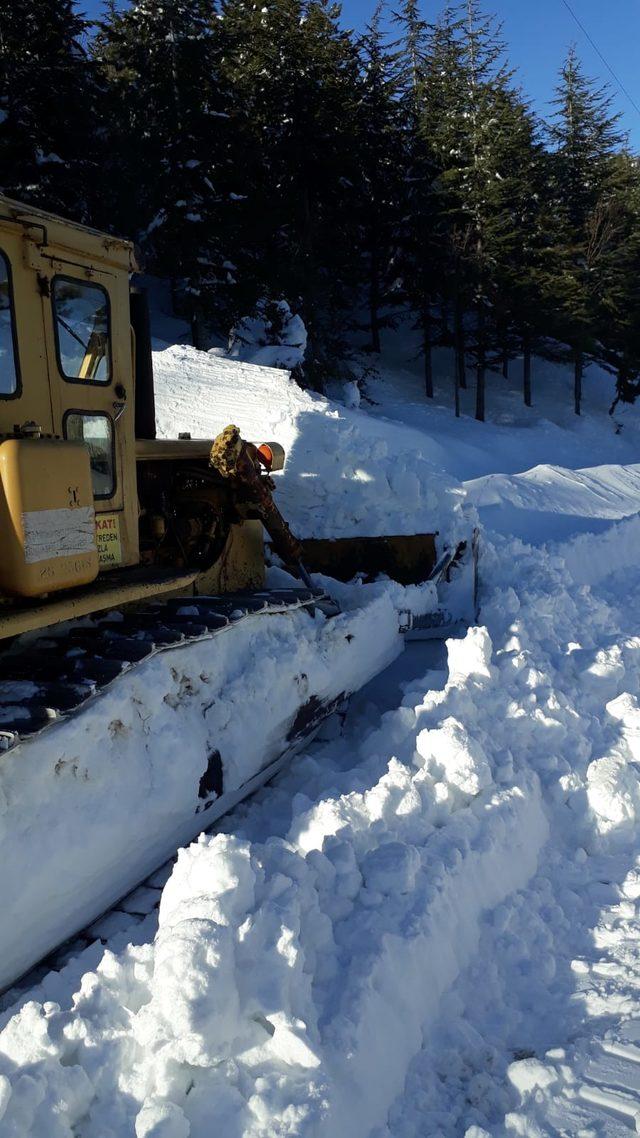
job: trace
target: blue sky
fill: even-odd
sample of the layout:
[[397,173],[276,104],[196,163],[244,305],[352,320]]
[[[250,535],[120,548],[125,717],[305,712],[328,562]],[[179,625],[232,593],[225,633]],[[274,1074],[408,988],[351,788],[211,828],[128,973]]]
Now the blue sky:
[[[616,86],[603,63],[575,23],[562,0],[487,0],[485,7],[501,20],[511,62],[517,69],[525,90],[542,113],[546,113],[557,73],[570,43],[575,42],[588,73],[601,80],[611,82],[616,108],[622,112],[622,126],[628,132],[635,148],[640,150],[640,115]],[[571,6],[635,102],[640,106],[640,70],[637,63],[640,44],[640,0],[570,0]],[[357,27],[364,26],[373,11],[375,0],[343,0],[344,23]],[[80,0],[79,7],[92,16],[101,9],[101,0]],[[428,19],[438,11],[441,0],[423,0],[424,13]]]

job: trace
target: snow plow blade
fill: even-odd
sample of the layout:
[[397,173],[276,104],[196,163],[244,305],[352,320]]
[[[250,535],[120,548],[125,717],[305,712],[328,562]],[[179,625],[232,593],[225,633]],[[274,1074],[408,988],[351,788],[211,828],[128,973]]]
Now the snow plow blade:
[[306,539],[301,542],[304,562],[308,569],[345,582],[359,575],[372,579],[381,573],[404,585],[420,583],[428,579],[437,561],[436,540],[438,534],[426,534],[328,539]]
[[465,628],[476,620],[478,609],[478,575],[479,531],[474,527],[468,540],[446,546],[438,557],[436,541],[438,534],[426,534],[330,539],[308,539],[301,542],[305,564],[309,569],[346,582],[359,575],[369,581],[382,574],[403,585],[431,582],[437,590],[438,604],[434,611],[416,615],[410,609],[402,610],[400,631],[410,640],[444,638]]

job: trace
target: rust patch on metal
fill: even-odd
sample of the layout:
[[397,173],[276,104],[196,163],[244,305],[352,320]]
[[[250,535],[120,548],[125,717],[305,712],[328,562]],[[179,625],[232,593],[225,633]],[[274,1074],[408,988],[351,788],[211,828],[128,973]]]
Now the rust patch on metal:
[[207,767],[199,782],[198,797],[204,801],[204,805],[199,807],[197,811],[206,810],[215,799],[221,797],[223,793],[223,766],[220,752],[216,749],[208,756]]
[[317,695],[313,695],[299,708],[287,733],[287,741],[292,742],[298,740],[311,732],[326,718],[336,710],[346,697],[346,693],[342,692],[332,700],[322,700]]

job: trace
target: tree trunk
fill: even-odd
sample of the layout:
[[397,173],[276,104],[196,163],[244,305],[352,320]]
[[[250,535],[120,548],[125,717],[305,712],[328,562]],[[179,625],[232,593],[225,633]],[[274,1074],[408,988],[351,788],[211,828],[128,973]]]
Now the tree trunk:
[[574,410],[576,415],[581,415],[582,388],[582,382],[584,366],[584,360],[582,352],[578,349],[575,353],[574,358]]
[[196,349],[205,350],[206,346],[203,325],[202,312],[200,306],[196,306],[192,312],[191,317],[191,336],[193,345]]
[[502,375],[505,380],[508,380],[509,376],[509,358],[508,349],[505,345],[502,352]]
[[429,308],[425,307],[422,318],[423,332],[424,377],[425,383],[425,396],[432,399],[434,394],[433,385],[432,351],[431,330],[431,318]]
[[181,315],[180,308],[181,310],[180,298],[177,279],[175,277],[171,277],[170,282],[170,293],[171,299],[172,315],[177,316]]
[[454,349],[455,353],[454,366],[454,376],[455,411],[456,417],[460,417],[460,388],[466,387],[465,366],[465,350],[463,318],[460,301],[456,297],[454,321],[455,325],[454,332]]
[[304,312],[304,320],[307,331],[307,343],[304,355],[302,375],[304,380],[304,387],[324,395],[324,373],[320,358],[318,340],[316,334],[314,315],[307,305]]
[[325,375],[321,360],[315,326],[318,309],[314,267],[314,231],[311,196],[308,184],[304,184],[300,193],[301,215],[300,241],[304,255],[304,282],[302,290],[302,315],[307,328],[307,345],[304,358],[303,373],[305,385],[320,394],[324,394]]
[[462,320],[461,319],[460,332],[460,342],[462,346],[458,359],[459,371],[459,383],[462,390],[467,390],[466,363],[464,327]]
[[486,371],[485,350],[485,319],[484,304],[480,302],[477,312],[477,353],[476,405],[475,416],[476,420],[485,422],[485,375]]
[[531,344],[529,332],[525,331],[523,338],[523,395],[525,406],[532,407],[531,374]]
[[442,299],[440,310],[440,337],[442,345],[447,346],[449,342],[449,308],[446,301]]
[[621,401],[626,384],[626,370],[621,364],[618,368],[616,379],[616,393],[614,399],[609,408],[609,415],[613,415],[619,402]]
[[372,306],[370,310],[370,319],[371,335],[372,351],[377,354],[381,354],[381,347],[379,323],[377,313],[377,309]]
[[370,326],[372,350],[379,355],[381,349],[379,313],[380,298],[379,275],[379,260],[377,247],[374,240],[371,253],[369,300]]

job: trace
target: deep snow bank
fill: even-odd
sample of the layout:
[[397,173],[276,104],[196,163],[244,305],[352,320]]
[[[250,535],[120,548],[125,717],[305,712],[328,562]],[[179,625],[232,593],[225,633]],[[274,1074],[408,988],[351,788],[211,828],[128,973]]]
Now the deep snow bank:
[[153,353],[158,433],[160,437],[176,437],[179,432],[190,431],[193,437],[212,438],[228,423],[235,422],[245,437],[257,442],[275,439],[287,448],[284,474],[278,478],[278,504],[296,532],[303,537],[397,534],[438,531],[443,538],[460,538],[469,528],[462,517],[463,490],[452,476],[444,474],[438,462],[438,449],[426,435],[409,427],[380,420],[301,390],[285,371],[242,363],[178,345]]
[[[548,832],[535,779],[515,779],[503,747],[493,745],[494,721],[504,715],[504,694],[497,685],[487,633],[476,629],[464,641],[449,643],[450,677],[442,693],[417,690],[368,737],[327,744],[302,764],[287,834],[265,840],[223,835],[204,839],[182,852],[162,899],[155,942],[106,956],[61,1003],[26,1003],[0,1033],[0,1080],[5,1079],[0,1134],[46,1138],[121,1138],[135,1132],[137,1138],[204,1138],[215,1129],[226,1135],[267,1138],[275,1134],[338,1138],[367,1138],[402,1088],[407,1065],[418,1047],[425,1022],[434,1021],[441,997],[476,950],[481,913],[529,880]],[[336,747],[346,751],[342,773],[329,758]]]
[[[582,562],[576,553],[577,580],[560,547],[552,553],[505,538],[484,544],[484,594],[482,612],[494,642],[494,661],[506,699],[504,715],[495,717],[494,747],[511,757],[515,768],[537,774],[551,832],[532,881],[482,918],[478,955],[449,992],[438,1021],[425,1032],[423,1048],[410,1065],[405,1085],[376,1138],[421,1138],[428,1133],[450,1138],[501,1138],[628,1133],[619,1097],[631,1092],[626,1118],[631,1124],[640,1111],[640,1084],[633,1070],[618,1068],[616,1088],[598,1060],[604,1042],[624,1041],[640,1006],[639,882],[640,762],[640,581],[637,518],[629,518],[601,534],[574,539],[582,544]],[[620,567],[611,535],[617,530],[635,535],[635,558]],[[589,1100],[578,1093],[585,1084],[594,1090]]]
[[640,465],[607,464],[574,470],[547,464],[542,464],[516,474],[492,474],[466,482],[465,486],[469,500],[476,506],[483,522],[489,530],[512,536],[518,536],[531,543],[568,541],[581,535],[601,533],[619,519],[637,516],[640,506]]

